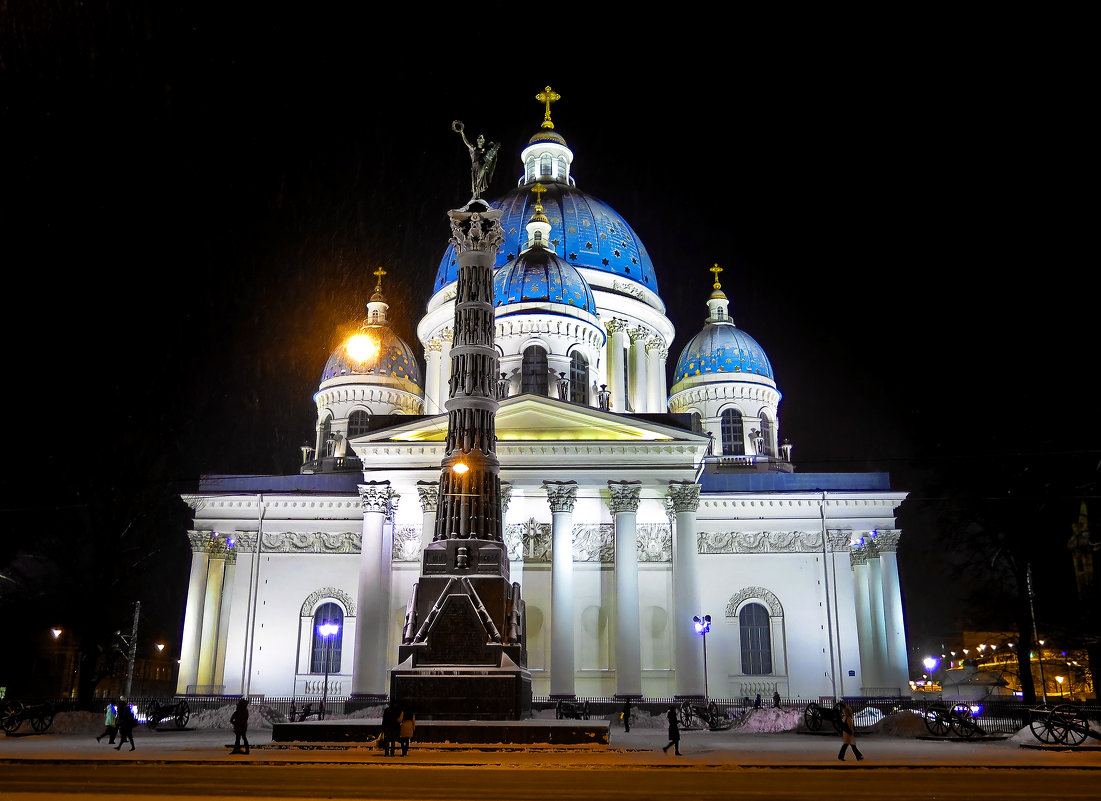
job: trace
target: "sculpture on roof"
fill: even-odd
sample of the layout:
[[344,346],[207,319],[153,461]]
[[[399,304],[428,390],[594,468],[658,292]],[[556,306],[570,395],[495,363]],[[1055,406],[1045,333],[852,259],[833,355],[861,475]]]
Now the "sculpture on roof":
[[460,134],[463,142],[468,148],[472,164],[471,169],[472,199],[478,199],[487,188],[492,178],[495,167],[500,144],[490,142],[487,148],[484,136],[478,135],[476,145],[471,144],[465,135],[465,125],[460,121],[456,120],[452,122],[452,130]]

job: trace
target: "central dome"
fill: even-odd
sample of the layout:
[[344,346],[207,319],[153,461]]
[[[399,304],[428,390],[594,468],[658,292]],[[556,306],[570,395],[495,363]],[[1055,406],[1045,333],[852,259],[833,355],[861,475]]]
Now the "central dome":
[[[541,201],[543,210],[556,236],[547,244],[556,254],[574,267],[591,269],[614,274],[636,282],[657,294],[658,289],[653,264],[639,237],[620,215],[604,202],[564,183],[549,183]],[[502,210],[501,224],[506,236],[496,256],[495,267],[501,267],[516,258],[523,248],[525,240],[525,225],[532,216],[535,203],[529,184],[517,188],[491,203],[494,208]],[[440,263],[433,291],[437,291],[457,280],[458,266],[453,245],[449,245]]]
[[596,303],[588,284],[576,269],[553,253],[541,247],[535,247],[524,252],[510,264],[496,271],[494,278],[494,305],[498,307],[527,302],[547,302],[572,306],[596,315]]
[[683,380],[694,376],[723,373],[761,376],[774,381],[772,367],[763,349],[752,337],[729,322],[709,323],[688,344],[683,350],[674,372],[673,389]]

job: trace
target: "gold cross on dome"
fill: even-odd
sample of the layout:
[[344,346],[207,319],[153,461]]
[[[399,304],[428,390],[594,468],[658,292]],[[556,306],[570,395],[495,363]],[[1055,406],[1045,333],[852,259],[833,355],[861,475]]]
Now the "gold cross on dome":
[[540,183],[536,183],[536,185],[532,188],[531,192],[536,194],[536,204],[541,206],[541,198],[542,194],[548,191],[547,188]]
[[550,129],[554,128],[551,118],[551,112],[550,108],[552,103],[561,99],[561,96],[554,92],[548,84],[544,90],[536,95],[535,99],[540,102],[545,104],[545,117],[541,127]]
[[721,288],[720,282],[719,281],[718,274],[724,270],[716,262],[713,267],[708,270],[714,274],[714,282],[713,289],[717,290]]
[[388,273],[380,266],[373,274],[377,276],[377,282],[376,291],[379,292],[381,291],[381,280],[382,276]]

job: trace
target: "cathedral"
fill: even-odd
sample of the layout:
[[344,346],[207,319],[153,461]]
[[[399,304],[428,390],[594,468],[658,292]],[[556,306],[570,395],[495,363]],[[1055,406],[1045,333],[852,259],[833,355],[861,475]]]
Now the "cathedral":
[[[610,206],[582,190],[573,177],[575,155],[552,121],[548,86],[543,123],[523,148],[518,186],[490,202],[500,212],[505,237],[495,261],[496,453],[500,463],[500,521],[512,578],[525,598],[527,663],[536,697],[764,697],[807,698],[896,694],[908,687],[907,651],[898,566],[895,512],[906,493],[892,490],[886,473],[799,473],[779,429],[780,384],[763,347],[732,319],[719,265],[700,271],[700,308],[707,320],[669,366],[674,330],[659,291],[660,270],[631,226]],[[295,476],[203,476],[197,492],[184,497],[194,513],[178,693],[385,698],[425,546],[433,541],[438,507],[451,499],[439,484],[448,425],[445,403],[457,390],[451,361],[458,267],[454,243],[444,251],[418,331],[416,351],[392,330],[381,267],[361,327],[324,363],[316,395],[316,439]]]

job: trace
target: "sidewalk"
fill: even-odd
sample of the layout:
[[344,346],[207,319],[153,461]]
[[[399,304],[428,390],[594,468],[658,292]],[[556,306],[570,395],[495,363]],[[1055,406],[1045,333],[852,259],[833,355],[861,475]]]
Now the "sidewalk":
[[[840,737],[783,732],[774,734],[689,731],[682,733],[682,757],[663,753],[664,732],[651,729],[628,733],[613,728],[610,746],[592,746],[412,745],[408,757],[385,758],[379,750],[335,744],[310,746],[271,744],[269,728],[249,731],[252,753],[248,756],[229,755],[233,732],[213,729],[152,731],[142,727],[135,731],[136,751],[117,751],[105,741],[97,743],[93,736],[72,734],[17,735],[0,738],[0,764],[13,761],[234,763],[238,762],[378,765],[499,766],[591,767],[668,766],[763,768],[796,767],[811,769],[840,766],[836,758]],[[1029,733],[1001,740],[957,741],[868,736],[857,737],[865,759],[858,767],[848,755],[853,770],[892,767],[987,767],[997,769],[1030,768],[1101,770],[1101,748],[1071,749],[1041,748]]]

